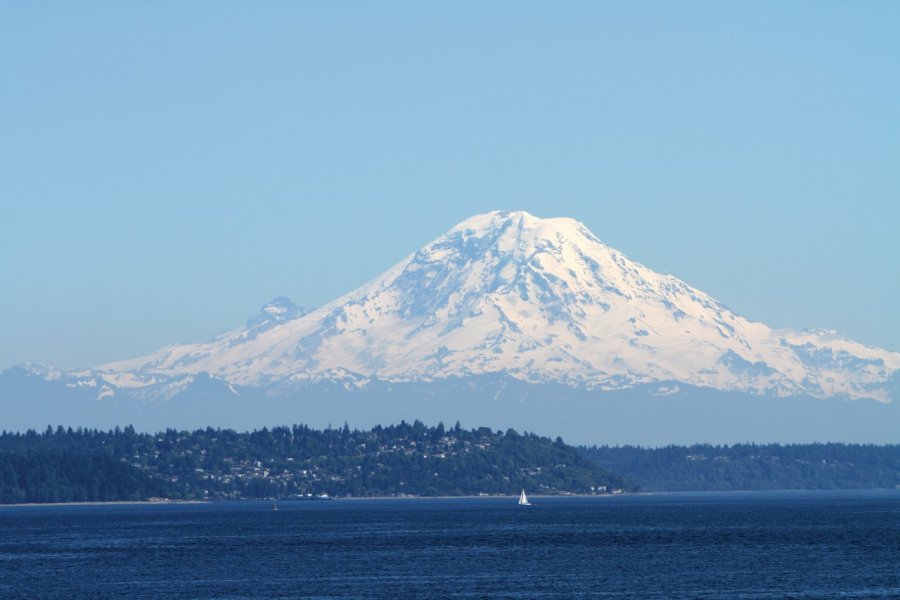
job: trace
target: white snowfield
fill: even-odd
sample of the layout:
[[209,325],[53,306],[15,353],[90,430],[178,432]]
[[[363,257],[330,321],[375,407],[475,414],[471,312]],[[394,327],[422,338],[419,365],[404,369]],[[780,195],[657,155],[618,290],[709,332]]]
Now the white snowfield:
[[285,298],[275,299],[244,326],[225,333],[208,343],[170,346],[146,357],[103,365],[77,375],[121,388],[156,386],[167,381],[175,387],[202,371],[233,384],[257,387],[307,380],[338,380],[362,386],[369,381],[427,381],[474,374],[501,373],[523,380],[613,390],[649,382],[675,382],[762,395],[867,398],[888,402],[897,385],[900,354],[866,346],[825,331],[780,331],[740,317],[706,294],[669,275],[657,273],[600,242],[582,223],[568,218],[541,219],[524,212],[490,212],[466,220],[364,286],[308,314]]

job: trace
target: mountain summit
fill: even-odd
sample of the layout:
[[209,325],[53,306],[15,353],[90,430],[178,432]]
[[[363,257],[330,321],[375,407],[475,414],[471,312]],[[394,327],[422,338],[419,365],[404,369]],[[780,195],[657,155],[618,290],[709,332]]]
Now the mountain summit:
[[801,395],[889,401],[896,397],[900,354],[869,347],[824,331],[779,331],[742,318],[711,297],[670,275],[657,273],[600,242],[581,222],[567,218],[540,219],[526,212],[494,212],[470,217],[365,285],[310,313],[281,297],[266,305],[257,317],[207,343],[170,346],[146,357],[101,366],[79,376],[121,388],[140,388],[204,374],[232,385],[259,388],[309,382],[337,381],[363,387],[370,382],[426,382],[498,373],[528,383],[557,383],[587,389],[612,390],[659,382],[771,396]]

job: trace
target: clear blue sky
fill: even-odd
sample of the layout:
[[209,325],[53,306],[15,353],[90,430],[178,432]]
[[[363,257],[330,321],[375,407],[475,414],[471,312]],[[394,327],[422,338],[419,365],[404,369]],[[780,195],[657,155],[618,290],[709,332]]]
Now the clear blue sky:
[[173,342],[202,341],[249,318],[269,298],[286,294],[300,304],[314,307],[358,286],[469,215],[494,209],[525,209],[539,216],[570,216],[585,222],[601,239],[651,268],[672,273],[723,301],[744,316],[778,327],[828,327],[865,343],[900,351],[900,3],[896,2],[319,2],[2,2],[0,7],[0,369],[28,360],[75,368],[139,355]]

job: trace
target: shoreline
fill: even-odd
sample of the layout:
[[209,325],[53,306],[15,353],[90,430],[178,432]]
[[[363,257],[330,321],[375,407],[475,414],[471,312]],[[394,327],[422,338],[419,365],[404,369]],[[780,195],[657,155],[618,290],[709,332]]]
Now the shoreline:
[[[500,499],[515,500],[519,494],[497,494],[492,495],[426,496],[367,496],[333,497],[326,499],[271,499],[261,498],[222,500],[184,500],[166,499],[36,503],[0,504],[0,510],[18,507],[58,507],[134,505],[195,505],[225,503],[269,503],[300,504],[338,501],[353,502],[372,500],[393,500],[397,501],[408,500]],[[809,490],[787,489],[761,490],[730,490],[626,492],[619,494],[569,494],[529,495],[533,499],[585,498],[608,499],[627,497],[644,497],[666,495],[693,495],[714,494],[718,495],[799,494],[819,493],[886,492],[900,493],[900,488],[851,488],[847,489],[819,489]]]
[[96,501],[62,502],[50,502],[42,503],[38,502],[20,503],[0,503],[0,509],[16,507],[54,507],[77,506],[98,506],[121,505],[160,505],[183,504],[207,504],[214,501],[200,500],[153,499],[155,500],[130,500]]
[[[462,495],[427,496],[423,495],[393,496],[365,496],[335,497],[329,499],[333,500],[395,500],[418,499],[463,499],[518,498],[518,493],[511,494]],[[572,493],[562,494],[528,494],[528,498],[541,498],[545,499],[554,498],[596,498],[649,495],[656,494],[660,492],[624,492],[617,494],[576,494]],[[289,502],[292,500],[283,500]]]
[[[279,503],[291,504],[298,503],[313,503],[339,501],[394,500],[439,500],[462,499],[516,499],[519,494],[497,494],[492,495],[425,496],[421,495],[397,496],[366,496],[332,497],[325,499],[289,499],[255,498],[224,500],[182,500],[166,499],[66,502],[61,502],[0,503],[0,509],[18,507],[44,507],[138,505],[172,505],[213,504],[224,502],[244,502]],[[647,495],[654,494],[645,492],[609,494],[576,494],[532,495],[533,498],[594,498]]]

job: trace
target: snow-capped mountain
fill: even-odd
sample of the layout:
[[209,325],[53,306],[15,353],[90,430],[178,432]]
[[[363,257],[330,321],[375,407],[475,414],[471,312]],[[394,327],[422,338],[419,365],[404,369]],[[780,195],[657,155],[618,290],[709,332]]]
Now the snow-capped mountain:
[[281,297],[271,302],[245,324],[207,343],[170,346],[148,356],[104,365],[72,376],[99,389],[166,387],[173,390],[201,372],[231,385],[256,388],[312,381],[341,381],[364,387],[370,382],[423,382],[498,373],[525,382],[552,382],[589,389],[612,390],[660,381],[758,395],[869,398],[884,402],[896,397],[900,353],[864,346],[827,331],[779,331],[738,316],[721,303],[673,276],[657,273],[600,242],[582,223],[568,218],[541,219],[524,212],[490,212],[462,222],[369,283],[310,313]]

